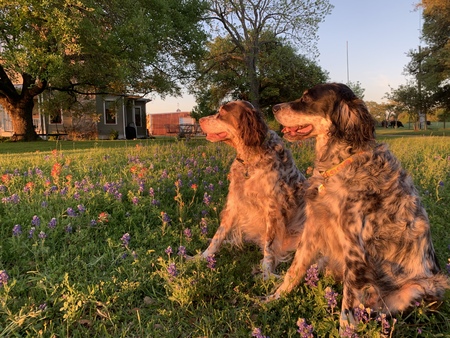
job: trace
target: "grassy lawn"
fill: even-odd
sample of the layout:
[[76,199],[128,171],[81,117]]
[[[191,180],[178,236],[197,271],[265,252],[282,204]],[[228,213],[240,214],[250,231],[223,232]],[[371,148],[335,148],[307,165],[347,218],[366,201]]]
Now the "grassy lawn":
[[[314,337],[337,337],[342,286],[329,278],[321,277],[316,288],[303,284],[288,296],[268,304],[260,303],[260,297],[271,293],[277,285],[277,280],[265,281],[252,273],[259,265],[261,254],[255,246],[247,245],[241,249],[225,245],[210,262],[186,259],[184,254],[193,255],[205,249],[218,226],[228,187],[227,172],[236,153],[226,145],[209,143],[202,139],[183,141],[168,139],[121,141],[45,141],[30,143],[0,142],[0,199],[0,337],[299,337],[299,319],[312,326]],[[404,131],[391,130],[377,133],[390,147],[414,179],[430,218],[433,239],[439,261],[445,271],[450,255],[450,142],[448,137],[412,135],[390,136]],[[392,326],[391,337],[450,337],[450,293],[438,308],[419,303],[410,313],[384,321],[378,317],[362,319],[356,330],[358,337],[381,337],[382,325]],[[290,145],[299,167],[304,171],[313,163],[312,143]],[[337,305],[330,306],[325,296],[331,290],[337,293]],[[283,274],[288,267],[288,263],[281,265],[278,273]]]

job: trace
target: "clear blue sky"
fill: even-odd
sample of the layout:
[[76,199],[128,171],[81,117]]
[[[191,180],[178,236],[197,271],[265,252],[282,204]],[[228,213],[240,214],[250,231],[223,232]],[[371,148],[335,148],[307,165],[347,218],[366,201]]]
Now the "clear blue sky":
[[[420,11],[415,10],[415,4],[420,0],[329,0],[334,6],[333,12],[320,25],[318,34],[319,38],[318,44],[319,54],[318,63],[325,70],[329,72],[330,81],[347,82],[347,41],[348,47],[349,81],[354,82],[359,81],[365,90],[363,98],[367,101],[375,101],[381,103],[386,92],[390,91],[389,87],[396,88],[401,84],[406,83],[406,78],[403,74],[404,68],[410,60],[407,56],[408,50],[417,49],[420,42],[420,31],[422,23]],[[189,112],[195,105],[195,100],[189,95],[177,98],[168,97],[164,100],[157,97],[147,105],[147,113],[173,112],[178,109]]]

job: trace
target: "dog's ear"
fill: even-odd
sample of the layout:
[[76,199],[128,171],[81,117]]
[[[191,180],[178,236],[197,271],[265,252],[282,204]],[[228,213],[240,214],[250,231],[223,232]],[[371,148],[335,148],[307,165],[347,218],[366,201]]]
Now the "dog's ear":
[[245,145],[251,147],[260,146],[264,142],[266,135],[268,131],[268,127],[264,121],[261,113],[249,104],[245,104],[244,108],[240,115],[239,127],[242,139]]
[[358,98],[351,92],[352,96],[338,99],[334,108],[334,110],[330,117],[334,127],[330,130],[331,136],[346,141],[351,146],[356,149],[360,148],[364,145],[375,140],[375,120],[369,112],[364,102]]

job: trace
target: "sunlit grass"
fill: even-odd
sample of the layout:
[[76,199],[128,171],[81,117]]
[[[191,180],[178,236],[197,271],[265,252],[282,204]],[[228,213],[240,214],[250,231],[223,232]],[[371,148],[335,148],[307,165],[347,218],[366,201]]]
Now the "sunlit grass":
[[[37,147],[52,147],[47,150],[29,145],[18,155],[19,147],[8,151],[8,145],[1,144],[0,181],[0,270],[5,273],[0,289],[0,336],[11,337],[246,337],[252,336],[299,337],[297,322],[301,318],[314,328],[313,335],[332,337],[337,335],[341,286],[328,278],[321,278],[316,288],[302,284],[292,295],[272,303],[262,305],[258,297],[271,293],[277,281],[264,281],[251,273],[262,258],[257,248],[249,245],[240,250],[226,246],[214,257],[215,263],[199,260],[187,261],[183,254],[193,255],[205,248],[218,225],[218,218],[227,194],[227,172],[235,154],[231,148],[199,140],[188,142],[137,140],[94,144],[66,142],[53,143],[43,142]],[[448,263],[450,238],[448,230],[450,203],[450,143],[445,137],[388,139],[391,148],[414,178],[430,217],[436,250],[443,268]],[[448,296],[440,309],[427,311],[421,304],[411,314],[399,317],[393,331],[394,337],[434,336],[450,332],[447,319],[450,315]],[[300,167],[304,172],[313,161],[313,145],[290,145]],[[361,322],[359,336],[375,337],[380,334],[381,323],[376,320]],[[338,293],[336,308],[328,305],[326,295],[331,290]],[[288,265],[284,263],[279,272],[283,273]]]

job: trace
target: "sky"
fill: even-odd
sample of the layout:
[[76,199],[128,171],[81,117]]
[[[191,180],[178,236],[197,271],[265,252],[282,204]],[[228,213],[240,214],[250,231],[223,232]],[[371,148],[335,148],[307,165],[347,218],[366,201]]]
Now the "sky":
[[[321,68],[329,72],[330,81],[347,83],[347,78],[354,83],[359,82],[364,90],[364,100],[381,103],[387,100],[383,98],[390,89],[406,83],[407,77],[403,74],[404,68],[411,59],[406,54],[413,49],[417,49],[420,43],[420,32],[422,24],[420,11],[415,9],[415,4],[420,0],[329,0],[335,6],[332,11],[319,26],[318,35],[319,39],[317,44],[319,52],[318,63]],[[194,98],[185,93],[182,97],[167,97],[163,100],[157,96],[147,104],[147,113],[175,112],[178,108],[182,111],[191,111],[196,104]]]

